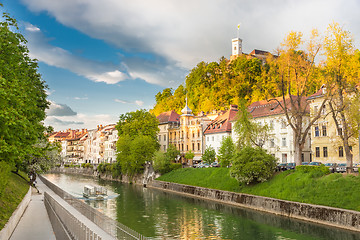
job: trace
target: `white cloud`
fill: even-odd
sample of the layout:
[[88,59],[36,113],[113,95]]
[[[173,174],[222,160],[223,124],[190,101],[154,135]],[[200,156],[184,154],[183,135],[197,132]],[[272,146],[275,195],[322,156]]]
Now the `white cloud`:
[[47,116],[74,116],[78,114],[72,110],[68,105],[64,104],[59,104],[52,101],[49,101],[50,103],[49,109],[46,110]]
[[26,22],[25,26],[31,26],[25,28],[28,32],[28,46],[30,50],[30,54],[32,58],[35,58],[49,65],[69,70],[81,76],[83,76],[93,81],[98,82],[104,82],[108,84],[115,84],[119,82],[130,78],[129,75],[119,70],[119,68],[124,68],[124,66],[115,66],[111,64],[107,64],[100,62],[94,61],[77,56],[66,50],[55,46],[52,46],[44,36],[40,30],[34,31],[34,26]]
[[130,101],[123,100],[119,99],[114,99],[114,101],[119,103],[126,104],[134,104],[140,106],[140,107],[143,106],[144,102],[140,100]]
[[95,129],[97,125],[103,124],[101,125],[113,124],[117,122],[118,118],[113,116],[104,114],[96,115],[80,114],[80,113],[75,116],[58,116],[60,117],[49,116],[44,120],[44,124],[47,126],[52,126],[57,131],[64,130],[68,128],[76,129],[80,129],[84,128],[89,129]]
[[34,32],[40,32],[40,28],[37,27],[29,23],[27,23],[25,24],[25,28],[27,31]]
[[31,10],[36,12],[45,11],[63,24],[74,28],[94,38],[102,39],[119,47],[159,55],[178,66],[190,69],[201,60],[210,61],[216,61],[222,56],[229,57],[231,50],[231,38],[236,37],[237,25],[241,21],[240,36],[243,40],[245,52],[249,52],[255,48],[271,51],[279,46],[285,34],[291,30],[301,30],[308,32],[314,27],[323,27],[333,20],[345,23],[351,19],[353,23],[351,32],[355,31],[358,36],[360,29],[357,28],[359,3],[355,1],[321,0],[288,1],[282,0],[261,0],[251,1],[241,0],[237,1],[227,0],[222,1],[212,0],[182,1],[172,1],[154,0],[150,1],[136,0],[129,1],[123,0],[115,1],[111,0],[95,1],[73,0],[50,1],[46,0],[22,0]]

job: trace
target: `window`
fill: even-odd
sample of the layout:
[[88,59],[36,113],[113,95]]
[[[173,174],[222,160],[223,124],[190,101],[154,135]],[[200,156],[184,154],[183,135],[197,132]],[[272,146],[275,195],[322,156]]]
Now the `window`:
[[324,105],[322,109],[321,114],[324,115],[326,114],[326,106]]
[[198,130],[198,134],[197,134],[199,138],[200,136],[200,130]]
[[315,126],[315,137],[319,137],[320,133],[319,131],[319,127],[317,126]]
[[195,138],[195,132],[192,132],[192,138]]
[[212,136],[212,141],[214,141],[214,136]]
[[282,154],[282,163],[287,163],[287,154]]
[[301,156],[302,162],[304,162],[304,154],[303,152]]
[[320,157],[320,147],[316,147],[315,149],[316,155],[316,157]]
[[209,141],[209,137],[207,135],[206,141]]
[[273,130],[274,128],[274,121],[272,119],[270,122],[270,129]]
[[285,120],[281,120],[281,127],[282,129],[286,128],[286,124]]
[[166,141],[166,135],[164,135],[164,141]]
[[275,147],[275,142],[273,138],[271,139],[270,140],[270,146],[271,148]]
[[343,135],[342,127],[341,126],[338,130],[338,135],[341,136]]
[[195,146],[193,142],[192,145],[192,150],[195,150]]
[[197,149],[200,150],[200,143],[197,143]]
[[323,147],[323,157],[328,157],[327,147]]
[[166,145],[163,145],[163,150],[166,151]]
[[161,135],[159,135],[159,143],[161,140]]
[[286,147],[286,138],[282,138],[282,146],[285,147]]
[[339,157],[343,157],[344,155],[343,148],[341,145],[339,148]]
[[349,146],[349,149],[351,153],[352,151],[352,146]]
[[327,136],[327,132],[326,129],[327,129],[325,125],[323,125],[322,128],[322,136]]

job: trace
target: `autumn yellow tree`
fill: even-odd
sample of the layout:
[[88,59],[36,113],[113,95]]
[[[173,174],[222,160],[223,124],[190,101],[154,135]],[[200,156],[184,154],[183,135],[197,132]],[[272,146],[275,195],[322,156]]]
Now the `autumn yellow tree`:
[[[264,71],[263,82],[264,90],[269,101],[273,100],[277,101],[285,116],[288,124],[292,128],[294,139],[294,157],[296,165],[300,165],[302,161],[301,156],[308,133],[316,120],[320,118],[320,111],[313,114],[312,119],[309,118],[310,112],[309,107],[309,103],[306,98],[313,93],[319,88],[320,84],[318,77],[318,70],[315,63],[315,59],[319,53],[322,45],[318,32],[313,29],[310,39],[304,42],[302,32],[290,32],[286,37],[278,50],[279,56],[275,57],[269,57],[267,61],[267,71]],[[324,98],[322,106],[325,104],[327,98]],[[307,50],[300,50],[304,45]]]
[[324,54],[326,58],[324,66],[324,71],[327,81],[328,96],[329,95],[333,96],[329,99],[329,105],[333,119],[342,142],[345,151],[347,164],[347,172],[351,172],[352,170],[353,157],[351,149],[351,142],[358,133],[358,129],[351,116],[354,109],[351,107],[355,105],[353,99],[357,99],[358,91],[356,87],[359,83],[360,55],[354,46],[352,37],[349,31],[344,30],[338,23],[331,23],[328,27],[324,42]]

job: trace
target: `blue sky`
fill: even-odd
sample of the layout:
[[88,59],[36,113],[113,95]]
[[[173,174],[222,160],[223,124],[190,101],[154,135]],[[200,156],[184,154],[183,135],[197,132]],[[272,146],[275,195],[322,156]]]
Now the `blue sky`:
[[287,33],[292,30],[304,32],[305,36],[313,27],[324,33],[327,25],[333,21],[338,22],[354,35],[356,48],[360,37],[360,3],[355,0],[307,0],[303,1],[285,0],[258,0],[254,1],[238,0],[186,0],[182,1],[164,0],[100,0],[2,0],[5,11],[18,20],[21,33],[26,37],[31,56],[39,60],[39,71],[49,87],[48,98],[51,104],[45,124],[54,126],[55,130],[63,130],[67,128],[93,128],[101,124],[116,123],[120,114],[142,108],[151,109],[155,102],[154,95],[166,87],[176,87],[184,82],[186,75],[200,61],[216,61],[223,56],[229,58],[231,51],[231,39],[237,36],[237,25],[241,23],[239,35],[243,40],[243,51],[249,54],[254,48],[272,52],[277,48]]

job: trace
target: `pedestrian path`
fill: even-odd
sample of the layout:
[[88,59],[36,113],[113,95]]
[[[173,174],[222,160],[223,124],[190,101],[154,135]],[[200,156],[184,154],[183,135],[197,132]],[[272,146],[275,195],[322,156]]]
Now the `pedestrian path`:
[[33,189],[30,202],[28,206],[15,229],[9,240],[55,240],[56,238],[47,212],[45,207],[44,200],[44,192],[48,189],[46,185],[42,183],[39,177],[36,185],[40,192],[38,194],[36,189]]

